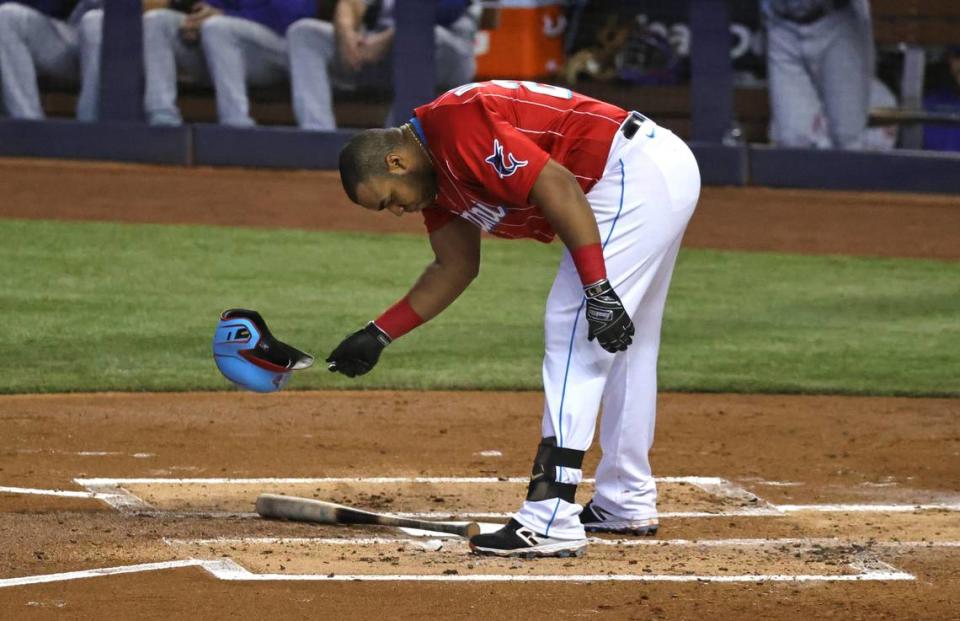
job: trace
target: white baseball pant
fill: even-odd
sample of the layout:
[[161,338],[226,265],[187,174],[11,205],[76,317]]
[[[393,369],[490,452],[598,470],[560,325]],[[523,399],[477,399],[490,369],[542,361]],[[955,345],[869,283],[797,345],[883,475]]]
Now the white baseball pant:
[[[658,353],[662,317],[672,272],[685,228],[694,211],[700,193],[700,174],[695,158],[683,140],[646,118],[631,140],[618,130],[612,144],[602,178],[587,195],[600,231],[608,277],[634,322],[636,332],[630,348],[612,355],[587,338],[583,288],[569,252],[565,252],[546,305],[545,324],[546,348],[543,366],[545,409],[542,424],[542,437],[555,436],[560,447],[586,451],[592,443],[601,400],[604,408],[599,432],[603,455],[597,471],[595,505],[613,514],[631,520],[657,518],[655,485],[647,455],[653,443],[656,411]],[[580,505],[554,498],[525,502],[514,518],[539,533],[562,539],[578,539],[586,535],[579,521]],[[556,467],[556,482],[578,484],[582,478],[582,469]]]

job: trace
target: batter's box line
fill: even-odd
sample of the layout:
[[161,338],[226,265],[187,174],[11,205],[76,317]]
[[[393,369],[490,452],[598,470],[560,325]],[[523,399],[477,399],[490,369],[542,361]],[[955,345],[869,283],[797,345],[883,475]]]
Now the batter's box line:
[[86,579],[115,575],[194,567],[200,567],[218,579],[226,581],[369,581],[392,582],[400,581],[435,582],[668,582],[715,582],[719,583],[758,582],[849,582],[872,581],[912,581],[916,579],[912,574],[896,570],[888,565],[884,567],[866,568],[861,574],[831,575],[736,575],[714,576],[648,574],[644,575],[620,574],[541,575],[529,576],[495,574],[459,575],[387,575],[255,574],[230,559],[207,560],[186,559],[184,560],[100,568],[70,572],[0,579],[0,589],[11,587]]
[[[809,548],[823,547],[846,548],[856,548],[865,552],[874,549],[959,548],[960,541],[935,541],[929,540],[907,541],[879,541],[836,538],[743,538],[717,539],[660,539],[604,538],[591,536],[587,538],[591,545],[622,547],[687,547],[704,548],[727,547],[780,547],[785,546]],[[185,546],[243,545],[344,545],[351,546],[408,544],[414,547],[424,547],[428,542],[440,540],[436,538],[385,536],[353,537],[308,537],[248,536],[244,537],[224,537],[184,539],[163,537],[162,542],[170,547]]]
[[[851,582],[874,581],[915,581],[915,576],[889,566],[872,568],[864,566],[862,573],[833,575],[820,574],[804,575],[753,574],[741,575],[682,575],[660,574],[581,574],[539,575],[489,574],[343,574],[260,574],[251,572],[230,559],[221,559],[202,566],[218,579],[229,581],[325,581],[420,582],[677,582],[732,583],[783,582]],[[862,568],[854,566],[858,571]]]
[[[654,541],[635,539],[608,539],[589,537],[590,544],[603,546],[712,547],[782,547],[786,545],[812,550],[822,546],[852,548],[856,556],[845,566],[857,574],[778,575],[760,574],[735,575],[619,574],[591,574],[534,576],[498,575],[492,578],[476,574],[466,574],[453,580],[457,581],[522,581],[529,580],[552,581],[596,581],[600,580],[682,582],[829,581],[870,580],[915,580],[914,576],[895,567],[871,555],[867,547],[853,545],[842,540],[823,538],[810,538],[695,540],[678,539]],[[171,547],[232,545],[281,545],[285,544],[319,546],[407,546],[432,552],[443,546],[440,541],[405,537],[222,537],[218,538],[181,539],[164,538],[162,542]],[[447,580],[446,575],[417,575],[395,574],[384,576],[373,574],[349,574],[338,576],[331,574],[258,574],[248,571],[233,559],[216,559],[226,563],[218,571],[237,575],[223,579],[250,580],[319,580],[328,579],[351,580]],[[925,542],[908,542],[908,546]]]
[[[339,477],[305,478],[277,477],[240,478],[77,478],[73,481],[90,492],[100,495],[100,499],[119,511],[146,514],[168,513],[155,508],[128,490],[123,486],[148,485],[315,485],[348,483],[365,484],[388,484],[411,483],[434,484],[526,484],[530,479],[523,477],[422,477]],[[719,517],[781,515],[776,508],[754,494],[720,477],[694,476],[667,476],[653,479],[659,484],[675,483],[692,485],[713,496],[751,505],[730,510],[714,512],[664,512],[659,515],[663,518]],[[449,516],[450,512],[393,513],[399,517],[431,518]],[[461,515],[478,518],[509,518],[511,513],[472,513],[466,512]],[[256,514],[231,512],[223,513],[196,512],[205,516],[228,517],[251,517]],[[594,483],[596,479],[586,478],[583,483]]]
[[[344,483],[390,484],[403,483],[456,484],[525,484],[529,479],[522,477],[326,477],[320,478],[261,477],[257,478],[77,478],[73,481],[119,511],[152,514],[202,515],[208,517],[256,517],[256,513],[238,512],[183,512],[158,510],[122,486],[127,485],[290,485]],[[753,505],[712,512],[662,512],[659,517],[666,519],[721,517],[780,516],[794,513],[810,512],[833,513],[911,513],[921,511],[939,511],[960,512],[960,503],[834,504],[775,505],[721,477],[693,476],[655,477],[657,483],[683,483],[692,485],[712,495]],[[451,512],[411,512],[393,514],[402,517],[427,518],[442,518],[451,516]],[[513,513],[488,512],[463,513],[459,516],[478,518],[509,518]],[[592,483],[596,480],[587,478],[583,482]]]

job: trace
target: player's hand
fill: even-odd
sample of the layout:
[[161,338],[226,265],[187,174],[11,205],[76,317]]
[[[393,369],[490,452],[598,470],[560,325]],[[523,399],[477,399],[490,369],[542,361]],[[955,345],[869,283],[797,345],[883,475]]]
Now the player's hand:
[[345,68],[353,72],[359,71],[362,67],[364,62],[363,55],[363,40],[359,33],[351,31],[337,32],[338,57]]
[[612,353],[626,350],[631,343],[634,332],[633,324],[621,301],[608,281],[605,279],[584,289],[586,298],[586,317],[589,324],[588,340],[592,341],[596,338],[601,347],[605,350]]
[[390,337],[376,326],[375,322],[370,322],[362,329],[352,334],[343,340],[326,359],[329,371],[341,373],[349,377],[362,375],[370,371],[377,363],[382,351],[391,341]]
[[194,4],[190,12],[186,17],[180,28],[180,38],[186,44],[193,45],[199,42],[202,23],[210,17],[217,15],[222,15],[223,11],[204,2],[199,2]]
[[382,31],[369,34],[362,40],[362,44],[360,48],[360,53],[363,64],[373,64],[378,62],[387,56],[392,46],[395,34],[395,28],[391,27]]

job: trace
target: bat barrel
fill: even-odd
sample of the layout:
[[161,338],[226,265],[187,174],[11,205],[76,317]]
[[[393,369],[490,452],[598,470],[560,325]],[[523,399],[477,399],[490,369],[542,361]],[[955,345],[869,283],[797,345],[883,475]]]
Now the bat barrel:
[[329,524],[366,524],[412,528],[429,531],[449,533],[468,538],[480,532],[479,526],[474,522],[438,522],[404,518],[369,512],[345,506],[318,500],[271,494],[261,494],[256,501],[256,512],[266,518]]

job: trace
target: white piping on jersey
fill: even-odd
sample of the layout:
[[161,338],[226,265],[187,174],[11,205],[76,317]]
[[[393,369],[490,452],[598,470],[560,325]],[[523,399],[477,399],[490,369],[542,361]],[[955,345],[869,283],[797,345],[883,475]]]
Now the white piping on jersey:
[[[460,106],[471,102],[478,97],[495,97],[538,106],[543,107],[560,112],[566,112],[591,116],[606,120],[620,127],[622,122],[609,117],[590,112],[581,111],[573,109],[567,109],[559,108],[545,104],[494,93],[489,93],[477,92],[466,100],[460,102]],[[431,106],[431,109],[440,104],[440,99]]]
[[[456,183],[452,183],[453,186],[460,198],[464,205],[464,209],[469,209],[472,205],[472,201],[466,200],[468,199],[464,197]],[[452,177],[455,182],[459,182],[459,178],[455,175],[452,169],[449,164],[449,161],[445,159],[444,163],[447,169],[447,174]]]
[[565,135],[562,133],[550,130],[535,130],[516,127],[515,129],[522,132],[531,133],[543,134],[547,133],[563,137]]
[[561,112],[586,115],[596,117],[611,122],[619,127],[623,122],[599,114],[571,109],[565,109],[556,107],[541,103],[493,93],[476,93],[475,95],[464,101],[460,105],[469,103],[477,97],[494,97],[508,100],[542,107]]
[[[528,133],[545,134],[545,133],[552,134],[557,136],[564,137],[564,134],[562,133],[550,130],[536,130],[523,128],[519,127],[514,127],[519,131]],[[590,177],[573,174],[577,178],[584,179],[590,181],[599,181],[599,178]]]

